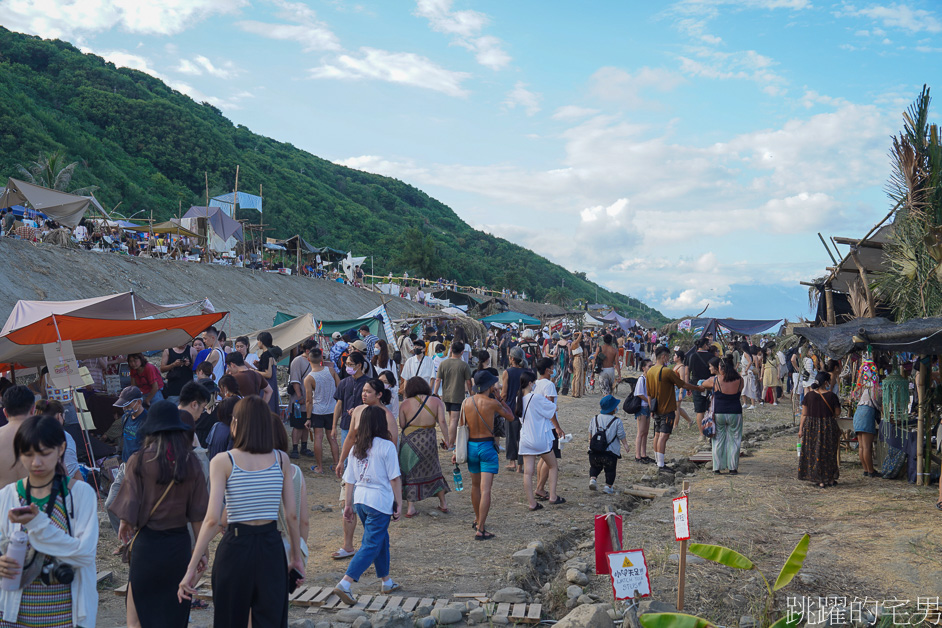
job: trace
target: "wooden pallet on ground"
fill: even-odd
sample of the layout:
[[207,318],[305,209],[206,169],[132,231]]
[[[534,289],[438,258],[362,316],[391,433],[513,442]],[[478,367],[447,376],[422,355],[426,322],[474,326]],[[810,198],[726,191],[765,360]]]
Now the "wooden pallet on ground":
[[[542,610],[542,604],[508,603],[499,603],[493,614],[493,618],[503,618],[511,624],[539,624]],[[498,620],[499,624],[506,622]]]
[[[372,613],[391,609],[400,608],[406,612],[413,612],[417,607],[424,606],[435,608],[441,608],[448,605],[450,598],[439,599],[398,596],[376,595],[354,595],[356,603],[352,608]],[[332,587],[323,589],[322,593],[313,598],[306,613],[313,614],[321,609],[328,610],[340,610],[352,607],[341,602],[337,596],[332,594]],[[467,599],[471,596],[463,596]]]

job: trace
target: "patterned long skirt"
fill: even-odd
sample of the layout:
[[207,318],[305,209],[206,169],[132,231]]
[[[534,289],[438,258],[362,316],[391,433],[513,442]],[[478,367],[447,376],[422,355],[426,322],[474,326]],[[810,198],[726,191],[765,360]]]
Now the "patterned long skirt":
[[571,394],[572,398],[578,398],[585,394],[585,363],[583,355],[577,355],[572,358],[573,370],[573,376]]
[[743,432],[743,414],[715,414],[714,419],[716,430],[716,434],[712,442],[712,457],[714,470],[738,470],[738,466]]
[[805,420],[801,442],[802,446],[798,474],[798,479],[826,485],[835,482],[839,476],[839,468],[837,462],[837,455],[841,434],[837,422],[831,417],[820,418],[808,416]]
[[401,448],[399,454],[399,459],[402,476],[403,499],[412,502],[417,502],[450,490],[443,476],[439,460],[435,426],[410,429],[401,436]]

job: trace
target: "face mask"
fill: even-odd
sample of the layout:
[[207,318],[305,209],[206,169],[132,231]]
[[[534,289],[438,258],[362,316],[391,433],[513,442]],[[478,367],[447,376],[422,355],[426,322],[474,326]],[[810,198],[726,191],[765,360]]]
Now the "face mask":
[[445,353],[437,353],[436,356],[440,358],[444,358]]
[[348,367],[350,366],[346,367],[346,371],[350,376],[354,375],[357,369],[353,367]]

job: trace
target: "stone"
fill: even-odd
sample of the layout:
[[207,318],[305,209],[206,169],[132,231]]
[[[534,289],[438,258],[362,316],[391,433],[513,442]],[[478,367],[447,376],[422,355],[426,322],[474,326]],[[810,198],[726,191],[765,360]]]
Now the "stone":
[[468,603],[464,602],[453,602],[449,604],[446,607],[455,609],[463,615],[467,614],[471,608]]
[[336,616],[336,620],[341,623],[348,624],[353,624],[358,618],[363,617],[369,619],[369,617],[365,611],[354,609],[344,609],[338,612]]
[[577,602],[581,605],[589,604],[589,605],[593,604],[595,600],[587,594],[583,594],[577,598]]
[[288,628],[316,628],[312,620],[305,618],[300,618],[289,621]]
[[567,589],[567,598],[576,598],[583,594],[583,590],[582,587],[572,584]]
[[565,605],[567,609],[572,609],[579,605],[579,602],[577,597],[572,597],[574,598],[568,598],[566,603]]
[[434,618],[427,616],[415,621],[415,628],[436,628],[437,622]]
[[459,623],[462,619],[462,613],[454,608],[448,607],[433,609],[431,617],[437,620],[440,625],[449,625]]
[[325,621],[320,621],[322,622],[317,622],[314,627],[315,628],[331,628],[331,626],[329,622]]
[[572,559],[568,561],[563,565],[567,568],[572,568],[587,574],[588,568],[588,564],[584,560],[578,559]]
[[371,624],[370,620],[364,617],[359,617],[353,624],[353,628],[371,628]]
[[371,624],[372,628],[412,628],[414,624],[412,615],[402,610],[402,608],[395,608],[393,609],[385,609],[374,614],[371,620]]
[[493,602],[502,603],[523,603],[527,602],[527,593],[522,589],[515,587],[507,587],[498,590],[491,598]]
[[515,552],[512,556],[513,561],[517,564],[527,566],[535,566],[537,562],[537,549],[529,547],[528,548]]
[[469,623],[483,623],[487,620],[487,616],[486,612],[483,608],[479,607],[472,610],[468,613],[467,619]]
[[569,568],[566,573],[566,577],[567,581],[573,584],[581,586],[585,586],[589,583],[589,579],[585,573],[574,568]]
[[545,547],[542,541],[537,540],[529,542],[527,549],[531,549],[535,550],[539,554],[543,554],[545,551]]
[[502,625],[509,624],[509,618],[506,616],[495,616],[490,618],[491,624],[498,624]]
[[615,628],[614,622],[605,610],[599,605],[589,604],[580,606],[571,611],[562,619],[555,624],[556,628]]
[[[710,562],[705,559],[701,557],[688,553],[686,559],[686,565],[702,563]],[[679,554],[670,554],[669,557],[670,562],[677,564],[679,563]]]
[[739,628],[756,628],[759,626],[753,616],[749,615],[743,615],[739,621]]
[[649,599],[643,599],[639,604],[638,615],[649,613],[674,613],[678,612],[677,608],[671,604]]
[[432,610],[432,606],[417,606],[413,612],[415,617],[420,618],[429,616]]
[[552,586],[551,582],[547,582],[543,585],[542,590],[544,594],[549,594],[552,588]]

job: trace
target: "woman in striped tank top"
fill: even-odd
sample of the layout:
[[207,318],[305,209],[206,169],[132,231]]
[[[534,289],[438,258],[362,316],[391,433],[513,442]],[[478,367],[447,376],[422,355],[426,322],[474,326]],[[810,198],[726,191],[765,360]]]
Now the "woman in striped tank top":
[[[252,395],[237,402],[231,424],[233,447],[227,454],[214,457],[210,464],[210,497],[207,512],[185,576],[178,587],[179,599],[192,599],[200,561],[217,532],[223,508],[227,509],[228,526],[215,554],[212,577],[215,626],[247,627],[250,615],[253,627],[288,626],[288,572],[295,568],[303,577],[304,567],[300,551],[298,519],[290,477],[284,470],[291,468],[285,452],[275,450],[271,414],[267,404],[258,396]],[[281,505],[284,509],[290,545],[290,562],[286,557],[277,525]]]

